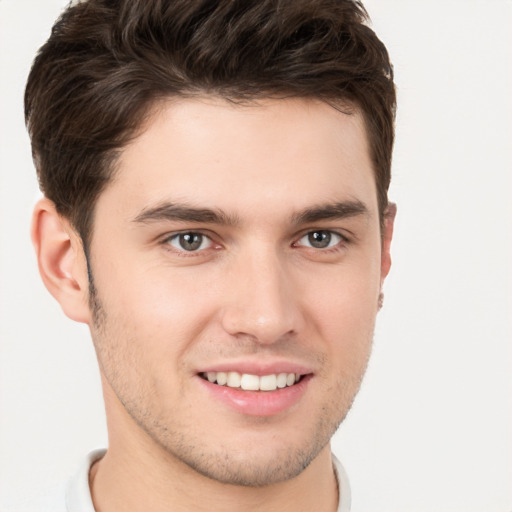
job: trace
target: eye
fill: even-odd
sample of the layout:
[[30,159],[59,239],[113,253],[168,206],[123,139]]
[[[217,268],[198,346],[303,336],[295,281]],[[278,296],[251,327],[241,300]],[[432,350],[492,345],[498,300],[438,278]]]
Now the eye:
[[194,252],[210,248],[212,245],[211,239],[202,233],[194,232],[181,232],[183,233],[178,233],[168,238],[166,242],[177,250],[181,251]]
[[316,230],[307,233],[299,239],[298,245],[309,247],[317,249],[326,249],[335,247],[345,239],[339,234],[331,231],[325,230]]

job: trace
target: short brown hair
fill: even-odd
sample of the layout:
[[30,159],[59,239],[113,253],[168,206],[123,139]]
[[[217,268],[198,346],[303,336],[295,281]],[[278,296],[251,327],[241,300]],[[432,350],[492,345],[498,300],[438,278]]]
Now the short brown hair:
[[181,97],[211,94],[238,101],[269,97],[302,97],[355,105],[362,111],[366,125],[377,186],[379,210],[382,219],[387,203],[394,132],[395,96],[392,67],[385,47],[366,23],[369,16],[358,0],[84,0],[71,3],[54,25],[50,38],[40,49],[32,66],[25,92],[25,116],[32,143],[33,154],[42,192],[55,203],[58,213],[70,219],[86,245],[90,238],[95,201],[112,174],[117,154],[136,133],[153,103],[168,96]]

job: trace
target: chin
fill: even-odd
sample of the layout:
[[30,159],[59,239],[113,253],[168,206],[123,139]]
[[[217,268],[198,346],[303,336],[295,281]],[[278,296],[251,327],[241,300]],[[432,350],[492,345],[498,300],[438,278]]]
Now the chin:
[[182,461],[196,472],[208,478],[224,484],[247,487],[263,487],[289,480],[299,475],[314,459],[321,450],[307,451],[293,449],[287,449],[280,452],[273,451],[272,455],[266,456],[256,455],[252,453],[229,453],[219,454],[215,457],[204,457],[194,458],[190,457]]
[[195,472],[215,481],[225,484],[248,487],[264,487],[289,480],[301,474],[329,443],[331,438],[344,416],[340,417],[338,412],[337,416],[330,415],[318,418],[316,422],[308,426],[303,422],[299,425],[288,425],[286,429],[281,425],[264,422],[257,428],[248,428],[237,435],[236,431],[228,432],[224,429],[218,430],[219,436],[210,436],[205,431],[202,436],[186,437],[182,436],[168,436],[159,443],[172,458],[179,461]]

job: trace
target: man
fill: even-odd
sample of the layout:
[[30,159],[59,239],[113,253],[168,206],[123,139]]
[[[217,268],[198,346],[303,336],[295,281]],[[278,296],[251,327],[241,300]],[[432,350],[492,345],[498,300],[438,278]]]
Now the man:
[[329,440],[346,415],[359,387],[370,354],[375,318],[382,301],[382,285],[391,265],[389,252],[395,210],[388,200],[395,100],[392,71],[385,48],[365,23],[366,14],[359,2],[323,0],[196,1],[184,0],[91,0],[73,4],[64,12],[35,60],[26,88],[25,109],[39,180],[45,197],[35,206],[32,234],[42,279],[69,318],[89,325],[100,367],[109,433],[109,450],[91,453],[54,510],[111,512],[115,511],[250,510],[347,511],[350,503],[349,485],[340,463],[331,456]]

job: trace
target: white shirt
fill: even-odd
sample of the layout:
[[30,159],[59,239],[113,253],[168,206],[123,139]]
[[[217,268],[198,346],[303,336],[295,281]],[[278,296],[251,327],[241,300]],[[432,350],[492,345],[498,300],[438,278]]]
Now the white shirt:
[[[35,504],[30,506],[36,508],[29,508],[23,509],[29,512],[68,512],[95,512],[89,486],[89,473],[90,469],[95,462],[103,457],[106,452],[105,448],[90,452],[78,469],[78,470],[69,481],[64,489],[60,488],[54,489]],[[339,496],[337,512],[349,512],[351,499],[349,482],[346,472],[337,458],[333,455],[334,468],[338,483]]]

